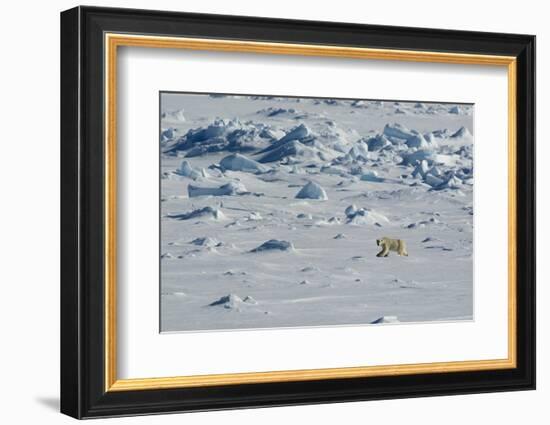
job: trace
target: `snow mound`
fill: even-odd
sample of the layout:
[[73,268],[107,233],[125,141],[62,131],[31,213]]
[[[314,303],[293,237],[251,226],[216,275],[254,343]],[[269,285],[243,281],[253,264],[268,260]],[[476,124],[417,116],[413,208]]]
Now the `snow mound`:
[[383,135],[392,143],[397,145],[404,144],[409,148],[427,148],[431,146],[430,141],[426,139],[423,135],[414,130],[410,130],[404,126],[397,123],[392,124],[386,124],[383,131]]
[[261,124],[255,124],[250,122],[244,123],[237,119],[228,120],[224,119],[217,119],[207,126],[188,130],[186,134],[179,138],[175,143],[167,144],[163,152],[167,153],[181,151],[187,151],[185,157],[194,157],[209,153],[224,151],[238,151],[240,152],[254,150],[261,147],[267,142],[260,135],[265,126]]
[[291,130],[283,137],[277,142],[280,144],[295,140],[299,140],[304,139],[312,135],[311,130],[305,124],[301,124]]
[[222,245],[222,243],[216,239],[215,238],[207,237],[200,237],[202,238],[197,238],[191,241],[190,243],[194,245],[208,247],[212,248],[213,247],[218,247]]
[[198,169],[194,168],[190,165],[188,161],[183,161],[180,166],[176,171],[176,174],[187,177],[193,180],[195,180],[208,177],[208,173],[203,169]]
[[463,113],[463,111],[461,107],[457,105],[455,105],[450,108],[449,108],[448,112],[451,114],[456,114],[458,115]]
[[314,272],[318,272],[322,271],[317,267],[313,266],[308,266],[306,267],[301,269],[300,271],[306,273]]
[[254,253],[268,251],[277,251],[275,250],[284,251],[290,251],[294,249],[293,244],[287,241],[279,240],[272,239],[265,242],[259,246],[250,251]]
[[460,160],[460,156],[456,154],[436,154],[432,156],[433,163],[443,165],[448,167],[452,167],[456,166],[458,161]]
[[226,218],[222,211],[218,209],[207,206],[203,208],[180,214],[168,215],[169,218],[180,220],[187,220],[197,218],[211,218],[217,220],[222,220]]
[[236,294],[230,293],[230,294],[223,296],[217,300],[209,304],[209,306],[220,306],[226,309],[235,310],[239,310],[239,308],[244,306],[247,304],[252,304],[254,305],[258,303],[251,296],[247,296],[243,299]]
[[177,129],[171,128],[171,127],[162,131],[161,134],[160,139],[161,143],[165,143],[175,138],[176,136]]
[[[332,120],[326,120],[314,123],[315,132],[303,123],[293,128],[283,137],[257,153],[262,156],[259,160],[260,163],[265,163],[285,160],[287,164],[295,163],[303,160],[328,161],[348,153],[353,146],[349,139],[357,140],[357,133],[352,129],[345,130],[336,125]],[[359,148],[356,152],[351,151],[351,155],[356,154],[363,157],[366,153]],[[353,159],[351,156],[347,159]]]
[[188,185],[188,193],[189,197],[208,196],[231,196],[240,195],[248,193],[245,187],[242,183],[238,182],[230,182],[221,186],[212,188],[210,187],[201,187],[192,185]]
[[260,137],[271,140],[278,140],[283,137],[285,135],[284,131],[268,126],[267,126],[259,133]]
[[437,143],[437,139],[434,133],[432,132],[430,132],[423,135],[429,146],[430,145],[434,145]]
[[341,224],[341,219],[338,217],[333,216],[328,219],[323,218],[318,220],[313,223],[317,226],[328,226],[337,225]]
[[461,127],[461,128],[451,135],[450,138],[454,139],[463,138],[470,138],[473,136],[472,135],[468,129],[464,127]]
[[398,165],[414,165],[425,160],[430,164],[432,163],[435,156],[433,152],[426,150],[419,150],[409,153],[401,153],[402,162]]
[[320,171],[323,173],[328,174],[340,176],[344,177],[347,173],[347,171],[345,168],[337,166],[323,166]]
[[438,130],[432,131],[433,136],[437,138],[443,139],[449,137],[449,130],[446,128],[442,129],[440,129]]
[[246,296],[243,300],[244,303],[252,304],[255,305],[259,303],[251,296]]
[[383,316],[371,322],[371,324],[383,324],[396,323],[400,323],[397,317],[398,316]]
[[[357,146],[355,142],[359,137],[358,133],[352,129],[340,127],[334,120],[326,120],[323,122],[318,124],[315,128],[317,132],[316,137],[325,147],[341,153],[347,153],[353,146]],[[362,156],[365,154],[360,152],[359,155]]]
[[370,158],[369,152],[370,148],[368,144],[362,142],[358,142],[349,150],[347,154],[351,159],[356,160],[366,160]]
[[323,152],[323,147],[314,147],[314,148],[307,146],[296,140],[292,140],[267,152],[264,156],[260,158],[259,163],[266,163],[280,161],[289,157],[294,157],[302,159],[326,159],[327,157],[325,152]]
[[300,199],[308,199],[329,200],[326,192],[321,186],[314,182],[310,181],[296,194],[295,198]]
[[421,241],[421,243],[434,242],[441,242],[441,240],[435,237],[427,237]]
[[364,173],[361,177],[362,182],[363,181],[376,182],[383,182],[384,180],[384,178],[379,177],[377,172],[373,170],[374,171],[368,171]]
[[270,117],[283,116],[288,117],[293,116],[300,113],[299,112],[299,111],[293,108],[272,107],[268,107],[268,108],[260,110],[256,113]]
[[316,138],[311,129],[304,124],[300,124],[287,132],[283,136],[259,153],[263,153],[267,152],[272,151],[290,142],[299,141],[304,143],[308,141],[312,141]]
[[387,137],[392,143],[396,144],[403,143],[414,136],[416,135],[410,130],[404,126],[398,123],[392,124],[386,124],[383,130],[383,135]]
[[377,225],[388,224],[389,220],[386,216],[371,209],[365,208],[361,208],[357,209],[356,205],[351,205],[346,208],[345,212],[347,219],[347,223],[350,224],[361,225],[366,224]]
[[181,109],[173,111],[163,112],[161,116],[164,121],[177,122],[185,122],[185,120],[184,109]]
[[268,168],[267,167],[241,154],[236,153],[225,157],[220,161],[220,165],[224,170],[239,171],[255,173],[267,172]]
[[424,136],[420,134],[415,134],[406,140],[405,144],[410,148],[425,148],[430,146],[430,143],[426,140]]
[[437,188],[457,189],[462,188],[463,184],[462,180],[456,176],[454,172],[451,172],[447,178],[447,180],[440,186]]
[[354,204],[350,205],[345,209],[345,215],[349,218],[355,215],[356,214],[358,209],[357,208]]
[[262,215],[258,212],[256,211],[252,211],[246,216],[246,220],[249,221],[259,221],[263,220],[263,219]]

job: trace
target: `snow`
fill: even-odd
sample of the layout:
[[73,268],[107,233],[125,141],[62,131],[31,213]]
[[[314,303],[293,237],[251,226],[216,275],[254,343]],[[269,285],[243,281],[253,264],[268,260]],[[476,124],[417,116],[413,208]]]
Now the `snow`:
[[222,244],[221,242],[214,238],[210,237],[202,237],[192,240],[190,243],[194,245],[208,247],[212,247],[221,246]]
[[287,142],[274,149],[270,149],[264,156],[260,158],[260,163],[268,163],[278,161],[280,161],[285,158],[293,156],[294,157],[314,158],[316,155],[315,151],[306,147],[299,142],[294,140]]
[[163,113],[162,116],[164,122],[185,122],[185,110],[183,109],[177,109],[179,110],[172,111],[168,111]]
[[308,199],[329,200],[326,192],[321,186],[314,182],[310,181],[294,196],[298,199]]
[[411,177],[415,177],[419,176],[423,178],[425,178],[430,169],[429,168],[428,162],[424,159],[420,161],[419,161],[414,170]]
[[233,294],[228,294],[209,304],[210,307],[220,306],[226,309],[231,310],[239,310],[248,304],[252,304],[253,305],[258,303],[251,297],[247,296],[243,299],[238,296],[239,295]]
[[241,154],[236,153],[225,157],[220,161],[220,165],[222,169],[227,170],[248,172],[257,173],[265,172],[269,169],[256,161],[249,158]]
[[395,143],[402,143],[415,136],[409,129],[402,125],[398,123],[394,123],[392,124],[386,124],[384,127],[383,134],[390,140]]
[[221,220],[225,218],[224,214],[218,209],[207,206],[207,207],[202,208],[190,211],[185,213],[169,215],[166,217],[179,220],[188,220],[198,218],[211,218],[217,220]]
[[378,172],[374,170],[373,172],[372,170],[366,172],[361,176],[361,180],[365,181],[376,182],[383,182],[384,180],[383,178],[379,177]]
[[427,174],[424,179],[425,183],[433,187],[438,187],[444,184],[446,182],[440,178],[437,177],[432,174]]
[[296,127],[290,131],[283,137],[279,141],[280,144],[295,140],[303,140],[311,135],[311,131],[305,124],[301,124]]
[[165,143],[175,138],[177,130],[171,127],[170,128],[164,129],[161,133],[161,143]]
[[369,153],[369,145],[366,143],[357,143],[349,150],[347,155],[352,159],[354,160],[363,159],[368,159],[372,156]]
[[278,250],[279,251],[288,251],[294,249],[293,245],[287,241],[276,240],[272,239],[265,242],[251,251],[256,253],[259,252]]
[[245,151],[256,148],[262,144],[260,134],[265,126],[243,123],[238,119],[216,119],[206,127],[201,127],[194,129],[190,129],[180,138],[174,144],[167,143],[164,147],[164,152],[167,153],[181,151],[186,151],[186,157],[190,158],[203,155],[208,153],[226,151]]
[[429,147],[430,144],[428,142],[424,137],[423,135],[419,134],[414,134],[405,141],[406,145],[410,148],[424,148]]
[[426,150],[418,150],[416,151],[402,153],[401,155],[403,159],[400,165],[410,165],[414,166],[419,163],[427,160],[428,164],[433,163],[435,155],[432,151]]
[[[473,319],[473,196],[475,171],[473,167],[473,107],[460,104],[460,113],[451,113],[452,104],[383,101],[279,98],[270,96],[171,95],[169,105],[161,95],[161,173],[160,202],[161,331],[180,331],[372,324],[459,320]],[[384,236],[406,240],[409,256],[378,258],[376,240]],[[176,120],[173,111],[185,111],[184,120]]]
[[433,142],[431,137],[429,141],[421,134],[413,130],[410,130],[404,126],[398,123],[391,124],[393,125],[388,124],[384,127],[383,134],[390,141],[395,144],[405,143],[409,148],[426,148],[430,146]]
[[449,113],[452,114],[461,114],[462,112],[461,107],[457,105],[455,105],[450,108],[449,109]]
[[375,324],[382,324],[395,323],[399,323],[399,321],[397,317],[395,316],[383,316],[370,323]]
[[462,127],[455,132],[455,133],[450,136],[452,139],[465,138],[472,138],[472,136],[468,129],[466,127]]
[[196,169],[191,166],[188,161],[184,160],[181,164],[176,173],[183,176],[188,177],[193,180],[195,180],[203,178],[208,177],[208,173],[203,169]]
[[369,151],[376,151],[380,150],[389,146],[391,146],[391,143],[385,135],[381,134],[375,136],[370,138],[367,140],[368,148]]
[[463,184],[461,180],[453,173],[451,173],[443,185],[444,188],[454,189],[458,189],[462,187]]
[[245,187],[242,183],[233,181],[222,185],[218,187],[203,187],[191,185],[188,185],[188,193],[189,197],[210,196],[229,196],[240,195],[248,192]]
[[347,207],[345,211],[347,219],[347,224],[364,225],[374,225],[381,226],[389,223],[389,219],[384,215],[371,209],[367,208],[361,208],[357,209],[354,205],[350,205],[352,206]]

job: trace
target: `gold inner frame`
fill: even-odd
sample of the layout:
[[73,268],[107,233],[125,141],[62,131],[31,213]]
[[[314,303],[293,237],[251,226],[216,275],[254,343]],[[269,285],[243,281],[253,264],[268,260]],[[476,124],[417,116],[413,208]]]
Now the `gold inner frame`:
[[[169,37],[106,33],[104,41],[105,51],[105,188],[105,359],[105,391],[123,391],[278,382],[416,374],[421,373],[443,373],[465,371],[477,371],[515,368],[517,364],[516,351],[516,284],[516,254],[517,250],[516,207],[517,198],[516,189],[516,57],[504,56],[350,47],[209,39]],[[116,370],[117,358],[116,288],[117,266],[116,180],[117,66],[117,50],[119,46],[239,52],[270,54],[316,56],[399,61],[502,66],[507,68],[508,76],[508,356],[504,359],[444,362],[354,367],[295,370],[147,378],[118,379]]]

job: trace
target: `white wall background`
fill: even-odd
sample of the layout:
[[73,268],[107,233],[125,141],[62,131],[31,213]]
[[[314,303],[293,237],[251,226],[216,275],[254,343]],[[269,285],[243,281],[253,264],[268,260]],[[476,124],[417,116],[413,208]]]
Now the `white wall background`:
[[[0,29],[2,43],[0,73],[0,184],[2,200],[0,211],[0,403],[0,422],[8,424],[31,423],[49,424],[70,423],[71,419],[58,414],[59,348],[59,12],[78,4],[70,1],[54,0],[47,2],[6,2],[2,9]],[[445,2],[440,0],[368,2],[341,0],[337,2],[215,0],[96,1],[96,5],[336,21],[537,34],[538,76],[537,105],[539,122],[538,145],[538,260],[538,390],[534,392],[507,393],[293,407],[117,419],[108,423],[142,424],[146,423],[229,424],[269,424],[311,422],[322,424],[345,423],[379,423],[442,424],[496,423],[500,425],[522,423],[540,424],[548,422],[547,404],[550,397],[550,316],[544,307],[550,304],[550,292],[546,284],[550,283],[549,246],[542,243],[544,236],[550,236],[550,200],[545,194],[549,180],[545,175],[540,159],[550,155],[550,132],[545,127],[545,117],[549,116],[550,35],[544,2],[531,0],[482,2],[478,1]]]

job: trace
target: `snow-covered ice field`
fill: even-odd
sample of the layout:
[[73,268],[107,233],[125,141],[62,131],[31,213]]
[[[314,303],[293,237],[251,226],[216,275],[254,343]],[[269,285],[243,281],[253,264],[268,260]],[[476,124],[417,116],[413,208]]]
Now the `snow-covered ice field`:
[[[161,92],[161,198],[160,202],[161,322],[162,332],[409,322],[472,320],[473,312],[473,105],[428,103],[192,94]],[[393,252],[381,259],[376,240],[385,236],[406,241],[408,258]]]

